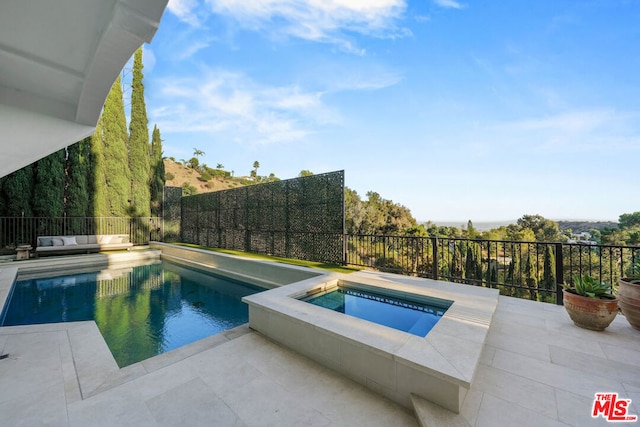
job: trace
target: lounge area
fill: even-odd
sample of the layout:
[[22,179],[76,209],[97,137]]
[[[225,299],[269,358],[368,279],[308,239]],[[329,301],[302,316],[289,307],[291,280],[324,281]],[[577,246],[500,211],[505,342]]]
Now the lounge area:
[[86,253],[94,253],[102,251],[125,250],[129,250],[133,247],[129,235],[125,234],[107,235],[82,235],[60,236],[38,236],[37,241],[37,246],[35,250],[36,255],[40,256],[59,255],[66,255]]
[[[378,426],[445,425],[478,426],[521,425],[525,426],[608,425],[603,418],[593,419],[591,413],[595,393],[614,390],[632,399],[630,414],[640,414],[640,344],[637,333],[620,315],[605,332],[588,331],[575,326],[561,306],[500,296],[480,356],[475,376],[458,415],[420,398],[413,399],[413,411],[318,363],[273,341],[262,334],[243,326],[119,370],[94,323],[90,322],[0,328],[0,353],[9,355],[0,365],[3,387],[0,391],[0,411],[8,425],[37,420],[54,425],[83,426],[99,420],[105,425],[210,425],[214,419],[222,425],[283,425],[365,425]],[[50,263],[54,260],[42,259],[19,264],[38,269],[37,263]],[[121,261],[139,251],[117,254]],[[77,261],[99,255],[80,255],[72,258]],[[10,269],[0,269],[0,277]]]

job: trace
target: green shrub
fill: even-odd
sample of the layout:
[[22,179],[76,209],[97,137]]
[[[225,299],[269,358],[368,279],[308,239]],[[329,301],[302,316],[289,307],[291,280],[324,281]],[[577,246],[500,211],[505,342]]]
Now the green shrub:
[[209,181],[212,179],[211,175],[206,172],[203,172],[198,178],[200,181],[205,182]]
[[186,196],[193,195],[198,193],[197,188],[194,187],[187,182],[184,182],[182,186],[183,192],[183,196]]

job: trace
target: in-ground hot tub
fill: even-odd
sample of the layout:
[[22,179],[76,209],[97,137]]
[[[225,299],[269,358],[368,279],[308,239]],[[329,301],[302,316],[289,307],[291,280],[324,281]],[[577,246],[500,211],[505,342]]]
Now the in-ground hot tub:
[[[455,412],[459,412],[474,375],[498,299],[498,290],[375,272],[359,272],[348,275],[335,274],[313,278],[242,298],[249,306],[249,323],[251,328],[405,406],[412,408],[411,394],[419,396]],[[338,286],[358,289],[403,301],[442,300],[452,302],[426,336],[420,336],[309,303],[303,300],[321,293],[333,290]]]
[[423,337],[428,333],[451,305],[453,301],[384,289],[382,293],[379,288],[360,284],[356,286],[352,284],[348,286],[340,283],[332,288],[326,287],[323,291],[311,292],[300,300],[358,318]]

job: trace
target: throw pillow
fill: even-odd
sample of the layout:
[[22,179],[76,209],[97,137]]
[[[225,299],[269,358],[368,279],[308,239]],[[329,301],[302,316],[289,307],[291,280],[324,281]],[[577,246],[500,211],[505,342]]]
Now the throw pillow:
[[53,245],[51,246],[63,246],[63,240],[60,238],[53,238],[52,241]]
[[63,246],[77,246],[77,243],[75,237],[76,236],[64,237],[65,236],[61,237],[61,238],[63,242]]
[[39,245],[42,246],[53,246],[53,238],[48,237],[50,238],[41,237],[40,239],[39,237]]

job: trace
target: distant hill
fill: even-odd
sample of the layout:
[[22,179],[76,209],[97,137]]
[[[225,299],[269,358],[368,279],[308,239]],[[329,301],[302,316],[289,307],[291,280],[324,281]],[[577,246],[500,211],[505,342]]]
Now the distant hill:
[[240,178],[214,176],[210,180],[206,181],[202,178],[200,172],[170,159],[164,159],[165,173],[167,177],[166,184],[168,186],[182,187],[185,182],[194,187],[198,193],[203,193],[228,189],[243,186]]
[[[513,220],[498,221],[494,221],[478,222],[472,221],[474,228],[479,231],[487,231],[512,224],[514,224],[518,221],[515,219]],[[461,228],[466,228],[468,221],[430,221],[438,226],[443,226]]]
[[559,229],[563,231],[570,229],[574,233],[587,232],[593,229],[601,230],[605,228],[618,228],[618,223],[611,221],[557,221]]
[[[605,228],[617,228],[618,224],[616,222],[608,221],[591,221],[569,220],[562,220],[560,221],[556,221],[561,232],[570,229],[575,233],[587,232],[593,229],[601,230]],[[514,219],[515,220],[477,222],[473,221],[473,226],[479,231],[487,231],[512,224],[515,224],[518,220]],[[438,226],[446,226],[460,228],[466,228],[467,224],[467,221],[430,221]]]

